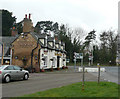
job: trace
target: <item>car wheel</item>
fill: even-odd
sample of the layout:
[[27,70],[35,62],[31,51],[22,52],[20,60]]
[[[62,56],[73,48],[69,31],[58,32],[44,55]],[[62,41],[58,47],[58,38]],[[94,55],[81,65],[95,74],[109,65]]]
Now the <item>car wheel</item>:
[[6,83],[10,82],[10,76],[9,75],[5,76],[5,79],[4,79]]
[[23,79],[26,80],[28,80],[28,74],[25,74]]

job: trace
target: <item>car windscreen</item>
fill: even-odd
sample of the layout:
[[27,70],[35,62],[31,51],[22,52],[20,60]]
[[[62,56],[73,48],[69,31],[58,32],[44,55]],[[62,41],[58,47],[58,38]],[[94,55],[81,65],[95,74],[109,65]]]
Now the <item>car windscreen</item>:
[[6,66],[0,66],[0,70],[4,68]]

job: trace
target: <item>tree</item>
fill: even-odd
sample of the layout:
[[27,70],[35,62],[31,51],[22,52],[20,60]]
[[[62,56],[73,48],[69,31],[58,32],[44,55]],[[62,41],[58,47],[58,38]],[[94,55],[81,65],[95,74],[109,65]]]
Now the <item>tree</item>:
[[23,21],[22,21],[18,23],[15,24],[17,25],[15,25],[19,35],[21,33],[23,32]]
[[101,59],[100,57],[101,61],[100,59],[101,63],[108,64],[109,60],[109,55],[108,46],[109,48],[108,43],[108,34],[105,30],[104,33],[103,31],[101,35],[100,33],[100,39],[101,43],[100,48],[101,46],[100,50],[101,54],[100,55]]
[[116,54],[117,50],[117,33],[115,36],[115,31],[110,30],[108,31],[108,35],[109,49],[110,57],[111,65],[115,65],[116,63],[116,56],[117,52]]
[[14,24],[15,24],[16,20],[15,15],[13,18],[12,16],[12,12],[6,11],[8,10],[0,10],[1,11],[2,11],[2,36],[10,36],[11,34],[11,29]]
[[[85,41],[83,45],[83,49],[86,50],[86,51],[89,55],[91,57],[91,61],[90,59],[89,63],[90,61],[93,66],[93,56],[94,58],[93,53],[93,41],[96,39],[96,35],[95,32],[97,31],[92,30],[94,31],[90,31],[87,36],[86,35]],[[89,44],[91,43],[92,41],[92,44]],[[92,48],[91,46],[92,45]]]
[[101,53],[100,58],[101,56],[101,62],[103,63],[107,63],[108,65],[109,61],[111,65],[115,65],[116,64],[115,59],[116,61],[116,57],[117,43],[117,34],[115,34],[115,31],[110,30],[108,31],[104,31],[101,35],[100,33],[101,47],[100,49]]
[[89,32],[85,39],[84,46],[84,47],[88,47],[89,48],[91,42],[96,39],[96,35],[95,32],[97,31],[92,30],[94,31]]
[[50,33],[50,31],[53,31],[53,22],[51,21],[40,21],[39,23],[38,21],[35,27],[35,32],[40,33]]
[[72,30],[71,32],[69,28],[67,25],[62,24],[60,27],[60,29],[58,35],[57,35],[59,39],[60,40],[65,43],[66,47],[65,45],[65,49],[67,52],[67,58],[69,58],[71,62],[72,59],[73,61],[73,45],[71,39]]

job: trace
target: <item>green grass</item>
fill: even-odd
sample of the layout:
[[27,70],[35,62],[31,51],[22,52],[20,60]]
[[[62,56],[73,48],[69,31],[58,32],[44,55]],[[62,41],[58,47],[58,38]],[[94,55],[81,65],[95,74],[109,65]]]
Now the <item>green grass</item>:
[[72,85],[63,86],[59,88],[56,88],[44,91],[38,92],[35,93],[22,96],[20,97],[118,97],[118,84],[117,84],[110,82],[100,82],[99,86],[97,82],[85,82],[85,88],[86,89],[82,90],[82,82],[78,82],[80,83],[70,84]]

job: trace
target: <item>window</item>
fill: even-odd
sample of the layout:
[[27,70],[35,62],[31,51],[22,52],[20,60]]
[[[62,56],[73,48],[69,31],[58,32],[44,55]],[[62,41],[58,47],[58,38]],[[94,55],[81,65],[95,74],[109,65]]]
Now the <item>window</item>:
[[15,59],[18,59],[18,56],[15,56]]
[[53,42],[49,42],[50,46],[54,47],[53,46]]
[[5,70],[14,70],[13,66],[9,66],[4,69]]
[[61,46],[62,51],[63,50],[63,46]]
[[54,56],[53,58],[52,65],[54,68],[56,59]]
[[39,59],[37,58],[39,57],[35,56],[35,60]]
[[47,56],[44,57],[45,61],[44,59],[44,65],[47,66]]
[[0,69],[3,69],[4,67],[5,66],[0,66]]
[[59,46],[57,43],[56,45],[57,49]]
[[40,39],[40,40],[43,44],[44,45],[45,44],[44,41],[45,43],[44,39]]
[[15,66],[14,67],[15,70],[20,70],[22,68]]

